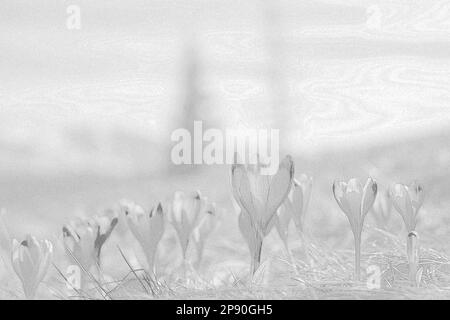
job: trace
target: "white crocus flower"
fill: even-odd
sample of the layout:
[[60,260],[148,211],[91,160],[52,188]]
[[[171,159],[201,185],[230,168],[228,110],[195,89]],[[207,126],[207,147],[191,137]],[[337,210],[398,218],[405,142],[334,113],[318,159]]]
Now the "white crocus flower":
[[29,235],[20,243],[14,239],[12,245],[12,255],[11,257],[13,269],[18,276],[22,284],[25,295],[27,299],[33,299],[40,283],[42,281],[48,270],[53,252],[53,247],[51,242],[47,240],[39,240]]
[[117,225],[118,221],[117,217],[105,216],[95,216],[89,219],[84,219],[80,218],[73,221],[70,224],[63,226],[63,239],[66,250],[69,251],[69,256],[74,259],[77,264],[81,264],[82,267],[88,271],[93,266],[100,267],[100,262],[101,250],[104,244],[109,237],[115,226]]
[[254,274],[259,267],[261,258],[261,251],[264,237],[267,235],[275,221],[276,212],[285,199],[290,190],[294,173],[294,163],[289,155],[280,164],[277,174],[271,175],[261,175],[261,164],[255,165],[233,164],[231,171],[233,195],[240,207],[242,212],[249,216],[241,221],[249,221],[251,226],[252,232],[249,236],[254,238],[255,247],[253,251],[252,274]]
[[408,186],[401,184],[394,184],[390,189],[390,197],[393,205],[396,210],[402,217],[408,232],[413,232],[416,228],[417,221],[419,209],[422,207],[424,199],[424,191],[422,186],[416,182],[415,182]]
[[207,239],[217,226],[218,222],[218,218],[217,214],[216,205],[214,202],[210,203],[208,202],[203,210],[204,212],[201,217],[198,226],[194,229],[193,234],[193,242],[195,245],[197,253],[197,258],[196,265],[199,266],[202,260],[206,241]]
[[377,193],[377,184],[372,178],[368,178],[364,186],[362,184],[358,179],[351,179],[347,182],[337,181],[333,184],[333,194],[339,206],[346,215],[348,219],[354,236],[355,244],[355,276],[356,280],[360,280],[361,235],[363,227],[365,216],[371,208],[375,200]]
[[187,250],[193,230],[197,227],[202,213],[207,203],[207,200],[201,196],[200,192],[197,191],[191,194],[186,194],[182,192],[175,192],[170,211],[170,216],[169,214],[170,221],[176,231],[181,246],[184,263],[186,260],[186,254]]
[[378,228],[387,230],[389,222],[391,218],[392,208],[393,207],[392,202],[390,198],[389,192],[386,190],[380,191],[378,193],[377,197],[372,208],[373,214],[376,224]]
[[277,230],[287,249],[289,252],[287,244],[289,224],[290,224],[291,219],[295,222],[296,229],[305,243],[304,227],[306,214],[311,194],[312,186],[312,178],[302,174],[299,179],[293,179],[293,184],[288,196],[278,210],[277,221]]
[[417,271],[419,263],[419,253],[418,234],[416,231],[416,227],[418,220],[418,213],[424,202],[424,187],[415,181],[409,186],[401,184],[394,184],[390,189],[390,196],[393,206],[403,219],[408,233],[407,242],[407,254],[409,265],[409,277],[417,286],[420,281],[417,276]]
[[291,213],[297,229],[300,234],[304,234],[304,229],[306,214],[311,196],[313,182],[312,177],[302,174],[299,179],[293,179],[293,186],[289,195],[285,202],[289,209]]
[[155,264],[155,260],[158,244],[163,236],[165,227],[163,209],[161,203],[159,203],[156,209],[154,208],[147,214],[141,207],[134,205],[125,205],[123,209],[126,216],[128,225],[132,233],[140,244],[145,254],[150,271],[156,274]]

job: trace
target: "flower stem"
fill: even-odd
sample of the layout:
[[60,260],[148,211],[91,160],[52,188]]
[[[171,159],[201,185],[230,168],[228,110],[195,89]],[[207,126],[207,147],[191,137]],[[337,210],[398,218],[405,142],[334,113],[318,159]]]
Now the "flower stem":
[[203,242],[199,242],[197,246],[197,262],[196,260],[195,265],[196,269],[199,269],[201,264],[201,262],[203,258],[204,244]]
[[147,252],[147,257],[148,269],[149,273],[151,276],[156,278],[156,274],[155,257],[155,253],[152,249],[150,252]]
[[361,236],[362,235],[358,234],[354,236],[355,246],[355,271],[354,275],[355,277],[355,281],[360,281],[361,279]]
[[413,231],[408,234],[407,243],[407,254],[409,265],[409,277],[410,281],[416,285],[417,285],[416,280],[416,278],[418,267],[419,258],[418,253],[418,240],[417,233]]
[[31,287],[25,284],[23,284],[23,288],[25,297],[27,300],[33,300],[35,299],[35,295],[36,293],[37,287]]

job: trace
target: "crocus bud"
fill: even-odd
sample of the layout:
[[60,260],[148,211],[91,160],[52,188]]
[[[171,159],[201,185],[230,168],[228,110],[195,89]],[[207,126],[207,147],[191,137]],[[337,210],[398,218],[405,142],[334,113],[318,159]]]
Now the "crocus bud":
[[154,207],[149,213],[145,213],[141,207],[134,205],[130,205],[124,208],[124,210],[130,230],[141,246],[145,254],[150,270],[154,273],[156,272],[155,267],[155,259],[158,245],[164,233],[165,226],[163,209],[161,203],[159,203],[156,209]]
[[292,187],[288,195],[283,203],[280,207],[277,214],[277,221],[276,225],[278,233],[283,241],[288,252],[289,251],[287,245],[289,224],[291,220],[294,220],[296,228],[303,240],[304,238],[304,230],[305,218],[311,194],[312,184],[312,178],[302,174],[299,179],[293,179]]
[[304,225],[306,214],[308,207],[311,195],[312,187],[312,177],[302,174],[298,179],[294,179],[292,188],[290,193],[285,202],[289,210],[290,210],[298,232],[303,233],[304,231]]
[[260,255],[263,239],[268,233],[275,222],[277,210],[286,198],[291,188],[294,171],[294,163],[289,155],[280,164],[277,173],[271,176],[261,174],[262,164],[245,166],[245,165],[236,163],[232,166],[231,175],[233,193],[234,197],[241,209],[242,214],[249,215],[243,221],[249,220],[253,232],[250,236],[255,237],[255,242],[257,247],[254,251],[254,257],[252,274],[254,274],[260,263]]
[[249,214],[252,221],[252,225],[256,227],[259,234],[263,235],[267,234],[273,221],[276,212],[287,196],[291,188],[294,171],[294,165],[290,156],[287,156],[280,164],[279,169],[275,175],[271,176],[260,174],[260,165],[254,166],[246,166],[242,164],[234,164],[232,167],[232,180],[233,194],[237,202],[243,211]]
[[105,216],[95,216],[89,219],[77,219],[72,221],[67,225],[63,226],[63,238],[65,247],[71,258],[75,258],[75,262],[81,264],[84,269],[88,270],[93,266],[100,266],[100,260],[101,250],[104,244],[111,234],[118,221],[117,217]]
[[186,260],[186,253],[191,236],[194,229],[198,224],[204,207],[206,206],[207,201],[198,191],[191,194],[186,194],[182,192],[175,192],[170,211],[169,220],[175,229],[179,239],[184,260]]
[[377,193],[377,184],[372,178],[368,178],[364,186],[362,184],[359,180],[352,178],[348,182],[336,181],[333,185],[333,194],[340,208],[346,215],[349,221],[355,240],[355,276],[356,280],[360,280],[360,255],[361,237],[365,216],[371,208],[375,200]]
[[53,251],[53,247],[51,242],[47,240],[39,240],[29,235],[20,244],[17,240],[13,239],[12,250],[12,257],[11,255],[13,269],[21,281],[26,299],[33,299],[40,283],[46,274],[51,261]]
[[422,207],[424,200],[424,191],[423,186],[414,181],[410,186],[408,186],[401,184],[394,184],[390,189],[390,196],[393,205],[396,210],[401,216],[405,224],[406,228],[408,232],[414,231],[416,228],[417,221],[419,209]]
[[340,181],[333,183],[333,194],[338,204],[347,217],[351,226],[352,230],[355,235],[360,235],[362,230],[365,217],[369,210],[373,204],[377,194],[377,183],[370,178],[369,177],[364,186],[361,183],[358,179],[350,179],[348,183]]
[[384,191],[379,190],[378,194],[372,208],[373,214],[376,224],[378,228],[387,230],[392,213],[392,206],[393,208],[392,202],[390,198],[389,192],[386,190],[382,190]]
[[204,209],[197,227],[193,230],[193,241],[195,245],[197,252],[197,259],[196,263],[198,267],[202,259],[206,241],[210,234],[214,231],[218,224],[218,214],[215,203],[210,203],[208,202]]

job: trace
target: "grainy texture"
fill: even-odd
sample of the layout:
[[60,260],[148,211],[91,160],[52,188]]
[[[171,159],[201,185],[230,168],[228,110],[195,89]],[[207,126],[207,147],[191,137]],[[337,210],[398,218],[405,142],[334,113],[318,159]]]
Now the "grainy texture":
[[[449,298],[450,119],[450,1],[392,1],[196,0],[168,1],[132,0],[60,1],[0,0],[0,207],[6,207],[13,234],[59,235],[61,226],[74,214],[89,214],[116,206],[121,198],[130,198],[149,206],[159,200],[167,201],[174,190],[200,189],[224,209],[222,224],[207,248],[202,280],[193,276],[191,285],[169,278],[170,288],[161,288],[161,297],[274,298]],[[277,235],[270,234],[264,253],[274,269],[264,281],[280,283],[281,287],[270,290],[234,287],[234,271],[244,278],[249,257],[238,229],[230,194],[229,166],[178,168],[170,164],[171,132],[178,127],[190,125],[193,119],[203,120],[211,127],[270,127],[280,129],[281,154],[293,154],[297,173],[305,172],[314,177],[314,188],[308,219],[310,232],[317,243],[316,269],[304,266],[297,237],[291,239],[295,263],[299,266],[300,276],[278,260],[286,258]],[[352,270],[352,242],[348,224],[332,197],[331,184],[334,179],[373,175],[384,189],[393,182],[422,181],[427,191],[420,228],[425,252],[431,261],[424,277],[424,291],[393,284],[403,281],[405,265],[402,225],[397,213],[386,235],[374,227],[375,221],[369,214],[368,230],[363,242],[363,268],[374,258],[384,268],[387,292],[370,292],[363,288],[345,287],[340,281],[350,281]],[[114,244],[122,242],[122,235],[113,234],[111,242],[104,247],[106,273],[117,279],[127,273],[126,264],[112,263],[120,258]],[[163,238],[161,265],[176,275],[177,269],[168,262],[179,259],[173,231]],[[74,4],[80,7],[81,30],[67,29],[68,7]],[[147,298],[131,280],[117,296]],[[19,294],[4,268],[0,268],[7,298]],[[62,287],[56,272],[49,279],[50,288]],[[331,263],[323,257],[335,250],[339,253]]]

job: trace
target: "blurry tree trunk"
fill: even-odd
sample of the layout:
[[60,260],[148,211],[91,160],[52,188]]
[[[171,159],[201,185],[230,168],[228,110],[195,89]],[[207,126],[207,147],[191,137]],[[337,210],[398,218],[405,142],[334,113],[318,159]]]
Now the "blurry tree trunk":
[[[203,121],[203,131],[212,125],[212,106],[206,104],[206,95],[202,87],[204,83],[202,63],[198,48],[193,38],[188,44],[183,59],[183,64],[181,72],[181,76],[182,82],[180,83],[181,99],[179,110],[174,116],[174,125],[172,129],[185,128],[191,133],[191,144],[193,148],[194,143],[193,139],[194,133],[194,121]],[[170,174],[181,174],[193,172],[197,168],[193,165],[185,165],[187,164],[170,168]],[[193,164],[194,153],[192,151],[191,158]]]

